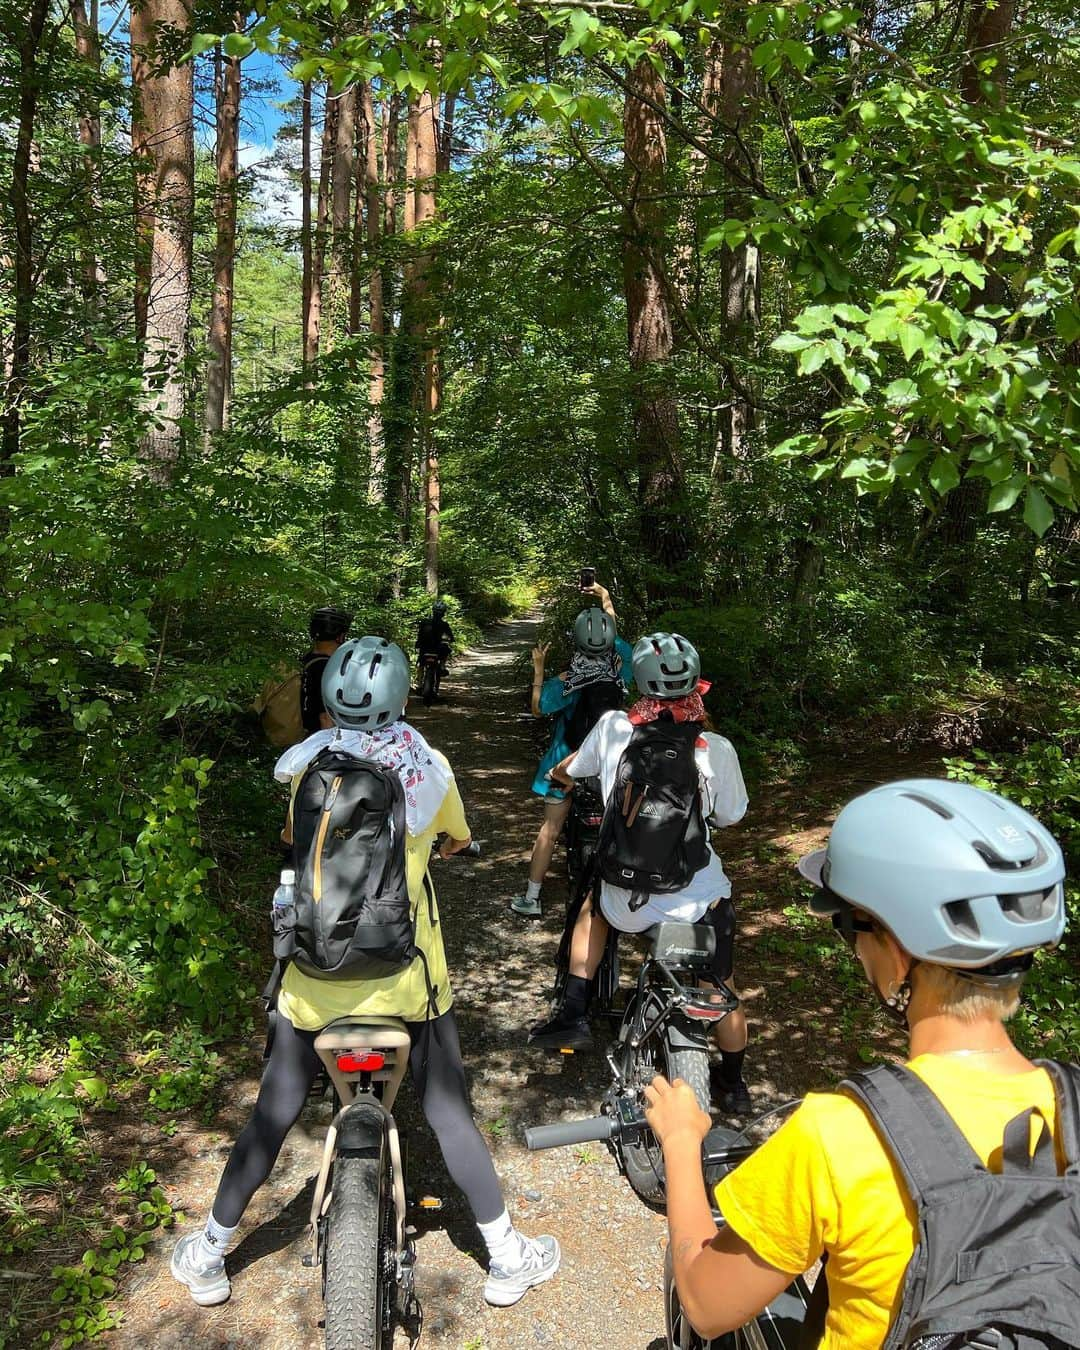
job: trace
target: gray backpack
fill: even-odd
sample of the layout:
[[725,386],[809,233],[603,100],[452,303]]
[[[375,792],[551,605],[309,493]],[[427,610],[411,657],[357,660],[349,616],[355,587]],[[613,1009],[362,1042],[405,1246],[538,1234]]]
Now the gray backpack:
[[1029,1151],[1032,1116],[1043,1119],[1034,1108],[1021,1113],[1004,1128],[1001,1173],[989,1172],[932,1091],[912,1071],[891,1063],[855,1077],[841,1085],[869,1113],[883,1144],[903,1176],[917,1211],[917,1244],[905,1277],[899,1309],[883,1344],[883,1350],[990,1350],[1073,1350],[1080,1345],[1080,1069],[1040,1060],[1053,1079],[1066,1171],[1058,1174],[1054,1141],[1044,1120],[1034,1156]]

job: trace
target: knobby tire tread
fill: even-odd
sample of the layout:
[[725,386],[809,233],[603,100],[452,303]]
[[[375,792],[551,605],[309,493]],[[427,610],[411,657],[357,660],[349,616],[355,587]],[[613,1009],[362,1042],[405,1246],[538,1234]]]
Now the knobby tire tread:
[[393,1339],[392,1318],[389,1333],[383,1328],[383,1300],[392,1297],[392,1290],[380,1288],[384,1255],[380,1239],[386,1230],[385,1208],[392,1203],[389,1182],[389,1160],[384,1149],[382,1158],[374,1158],[340,1154],[334,1161],[332,1184],[333,1188],[328,1218],[325,1260],[325,1350],[391,1350]]
[[[642,1143],[623,1145],[622,1150],[623,1169],[633,1190],[649,1204],[662,1205],[665,1200],[665,1180],[660,1149],[649,1134]],[[711,1105],[708,1051],[706,1047],[691,1050],[673,1047],[665,1035],[662,1042],[663,1073],[671,1081],[680,1077],[690,1086],[701,1109],[709,1114]]]

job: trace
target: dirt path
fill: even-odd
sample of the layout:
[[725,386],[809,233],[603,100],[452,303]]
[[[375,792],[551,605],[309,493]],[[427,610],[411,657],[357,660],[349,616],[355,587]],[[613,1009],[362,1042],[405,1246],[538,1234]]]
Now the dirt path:
[[[505,899],[524,885],[526,854],[539,820],[538,803],[527,790],[537,755],[536,726],[526,714],[512,659],[532,643],[537,621],[527,618],[500,626],[485,645],[456,661],[445,706],[426,711],[417,704],[409,714],[454,765],[483,859],[439,865],[436,880],[476,1118],[489,1140],[511,1212],[525,1232],[554,1232],[564,1249],[560,1276],[509,1310],[490,1310],[482,1300],[481,1244],[462,1199],[445,1176],[436,1146],[406,1090],[400,1118],[409,1132],[410,1181],[415,1193],[440,1196],[445,1206],[426,1223],[419,1244],[418,1290],[426,1313],[422,1350],[518,1350],[611,1344],[618,1350],[664,1350],[661,1276],[665,1221],[638,1202],[601,1145],[531,1156],[520,1141],[525,1124],[594,1112],[606,1074],[599,1051],[563,1059],[525,1050],[524,1029],[545,1012],[544,992],[556,946],[564,892],[558,880],[544,890],[548,917],[539,924],[514,919]],[[860,785],[925,765],[925,753],[917,766],[888,755],[888,769],[861,756],[835,765],[827,783],[776,790],[732,833],[724,857],[739,896],[744,935],[738,966],[755,1030],[748,1076],[761,1107],[835,1078],[861,1042],[876,1035],[869,1016],[857,1024],[839,1006],[840,990],[819,991],[780,911],[797,892],[791,880],[790,854],[817,841],[830,812]],[[287,1140],[276,1170],[245,1215],[242,1240],[228,1259],[234,1296],[219,1309],[197,1310],[167,1273],[171,1236],[158,1241],[123,1293],[124,1323],[110,1343],[128,1350],[227,1347],[243,1350],[314,1350],[322,1344],[318,1279],[300,1264],[315,1170],[329,1113],[328,1105],[309,1109]],[[229,1086],[227,1102],[211,1129],[189,1122],[174,1138],[170,1166],[155,1164],[175,1206],[189,1215],[184,1231],[204,1217],[235,1133],[246,1117],[257,1086],[258,1056],[252,1045],[249,1073]]]

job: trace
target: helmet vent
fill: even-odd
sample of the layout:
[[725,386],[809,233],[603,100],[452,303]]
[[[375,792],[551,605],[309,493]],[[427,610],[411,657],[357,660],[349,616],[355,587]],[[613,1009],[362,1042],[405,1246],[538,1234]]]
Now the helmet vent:
[[1057,886],[1041,891],[998,897],[1002,912],[1008,917],[1021,923],[1040,922],[1052,916],[1056,907],[1056,898]]
[[1035,846],[1035,856],[1025,859],[1007,859],[996,853],[992,847],[983,840],[972,840],[972,847],[992,870],[1006,872],[1011,872],[1040,867],[1046,863],[1047,857],[1042,846],[1034,836],[1030,836]]
[[945,913],[952,928],[962,939],[977,940],[981,935],[970,904],[967,899],[948,903],[944,907]]
[[953,813],[932,798],[918,793],[908,791],[901,794],[932,811],[943,819],[950,820],[954,818]]

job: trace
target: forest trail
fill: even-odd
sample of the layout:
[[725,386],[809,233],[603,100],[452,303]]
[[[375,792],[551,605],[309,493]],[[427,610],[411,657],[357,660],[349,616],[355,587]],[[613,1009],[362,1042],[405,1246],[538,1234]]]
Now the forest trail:
[[[432,1138],[406,1086],[398,1116],[410,1135],[409,1170],[413,1192],[441,1196],[444,1208],[421,1222],[417,1287],[426,1314],[421,1350],[518,1350],[611,1344],[618,1350],[664,1350],[661,1281],[665,1220],[638,1201],[601,1145],[530,1155],[521,1142],[526,1124],[595,1112],[606,1077],[600,1050],[567,1058],[525,1049],[525,1029],[543,1014],[565,896],[560,857],[545,890],[545,917],[539,924],[516,920],[505,900],[524,884],[527,854],[539,820],[539,805],[527,788],[541,746],[513,658],[533,644],[539,620],[529,617],[498,626],[481,647],[454,660],[444,706],[411,705],[410,718],[451,758],[483,858],[436,864],[435,876],[476,1118],[491,1147],[514,1220],[527,1233],[552,1232],[563,1246],[563,1271],[511,1310],[490,1309],[483,1303],[481,1245],[463,1200],[446,1177]],[[786,930],[782,905],[798,894],[789,858],[820,840],[829,812],[866,781],[926,767],[888,755],[888,768],[867,762],[867,755],[831,762],[829,780],[774,788],[722,842],[740,905],[742,942],[736,966],[753,1024],[748,1079],[761,1109],[836,1077],[855,1051],[850,1020],[830,1012],[841,991],[820,991],[777,932]],[[228,1263],[234,1296],[218,1309],[197,1310],[167,1271],[174,1233],[163,1234],[123,1291],[124,1321],[109,1343],[125,1350],[314,1350],[323,1344],[318,1276],[300,1264],[315,1171],[330,1109],[325,1103],[308,1108],[287,1140],[272,1178],[253,1200]],[[188,1215],[182,1232],[203,1220],[236,1131],[247,1117],[258,1084],[258,1045],[238,1049],[250,1070],[227,1088],[231,1098],[210,1128],[189,1119],[169,1145],[154,1147],[154,1164],[174,1206]]]

